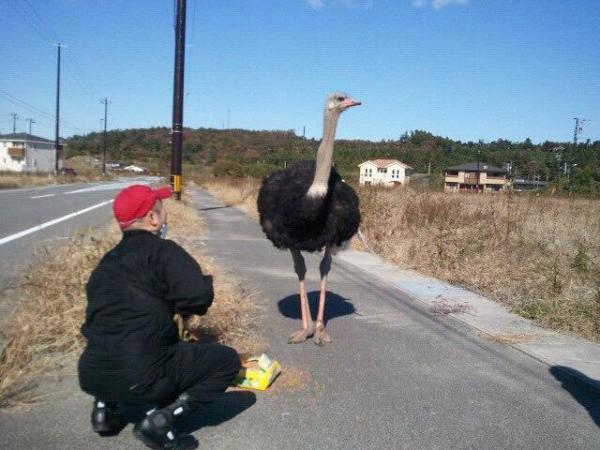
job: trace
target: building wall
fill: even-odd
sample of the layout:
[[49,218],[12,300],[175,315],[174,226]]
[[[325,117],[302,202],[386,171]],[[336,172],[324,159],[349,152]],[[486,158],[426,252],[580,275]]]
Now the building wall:
[[[54,145],[50,144],[32,143],[28,143],[27,154],[27,170],[37,172],[52,172],[55,168],[55,152]],[[59,167],[62,167],[62,161],[59,161]]]
[[[32,141],[0,141],[0,170],[4,171],[25,172],[50,172],[54,171],[55,153],[54,144],[44,142]],[[25,148],[25,158],[16,158],[9,156],[8,152],[9,148],[15,148],[13,147]],[[63,166],[61,159],[59,162],[59,168]]]
[[368,184],[375,185],[382,185],[388,187],[393,186],[398,183],[403,185],[408,184],[410,177],[406,175],[406,169],[399,165],[392,165],[385,169],[384,173],[374,164],[369,163],[362,165],[359,169],[359,184],[362,185]]
[[[506,188],[508,183],[504,176],[490,176],[485,172],[480,172],[479,177],[479,184],[482,185],[484,192],[494,192],[494,187],[498,187],[501,191]],[[475,187],[476,184],[466,183],[467,173],[472,174],[476,174],[476,172],[459,171],[457,175],[445,175],[445,185],[444,190],[447,192],[456,192],[460,190],[460,185],[464,184]]]
[[26,158],[14,158],[9,156],[8,152],[9,148],[18,147],[22,148],[25,144],[22,142],[0,141],[0,171],[8,171],[21,172],[25,170],[26,164]]

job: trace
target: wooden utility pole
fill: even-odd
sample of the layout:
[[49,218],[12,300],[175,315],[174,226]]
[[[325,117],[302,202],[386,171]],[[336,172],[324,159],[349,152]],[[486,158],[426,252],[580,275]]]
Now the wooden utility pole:
[[60,76],[61,54],[61,49],[63,46],[60,42],[56,44],[57,50],[57,74],[56,97],[56,103],[55,126],[55,174],[58,174],[59,170],[60,145],[59,140],[60,111]]
[[171,175],[171,183],[176,200],[181,200],[182,174],[182,151],[183,117],[184,85],[185,40],[186,4],[186,0],[177,0],[177,5],[175,35],[175,56],[174,79],[173,109],[172,132]]
[[16,133],[16,123],[18,116],[16,113],[10,113],[11,117],[12,115],[13,125],[13,134]]
[[108,98],[106,98],[100,102],[104,104],[104,117],[103,121],[104,125],[103,136],[103,150],[102,169],[102,173],[104,177],[106,174],[106,158],[107,136],[107,106],[109,102]]
[[26,119],[25,120],[29,122],[29,135],[33,134],[32,133],[32,124],[35,123],[37,123],[33,120],[35,119],[30,118]]

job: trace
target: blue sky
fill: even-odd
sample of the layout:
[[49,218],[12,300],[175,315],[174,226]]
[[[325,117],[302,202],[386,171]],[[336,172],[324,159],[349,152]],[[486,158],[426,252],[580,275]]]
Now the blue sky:
[[[323,100],[329,91],[344,90],[363,102],[363,106],[347,112],[340,123],[338,137],[376,140],[398,138],[405,130],[424,129],[438,135],[464,140],[507,138],[513,140],[571,140],[575,116],[588,118],[580,138],[600,139],[600,46],[598,42],[600,3],[596,0],[233,0],[188,0],[185,125],[192,127],[229,127],[255,129],[293,129],[310,137],[320,137]],[[56,67],[55,40],[64,41],[61,110],[63,136],[99,129],[104,108],[99,99],[109,97],[109,129],[171,125],[174,39],[173,0],[0,0],[0,132],[12,132],[11,111],[19,114],[18,131],[28,130],[24,118],[34,118],[33,133],[52,138]]]

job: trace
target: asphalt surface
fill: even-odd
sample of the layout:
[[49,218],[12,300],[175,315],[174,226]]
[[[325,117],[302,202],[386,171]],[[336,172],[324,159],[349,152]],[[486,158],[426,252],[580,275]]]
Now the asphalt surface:
[[[597,392],[517,350],[481,338],[474,329],[450,317],[432,315],[430,309],[372,273],[334,258],[327,311],[329,329],[335,342],[321,349],[310,341],[300,345],[287,345],[287,336],[299,326],[297,283],[288,253],[277,251],[263,236],[257,224],[236,209],[225,207],[204,192],[197,192],[195,199],[206,221],[207,235],[198,239],[221,266],[257,292],[255,298],[263,312],[262,324],[270,355],[279,360],[287,373],[300,375],[293,385],[281,378],[265,393],[231,391],[187,424],[200,441],[200,448],[216,449],[597,449],[600,442],[600,402]],[[0,412],[0,436],[8,449],[141,449],[128,428],[115,438],[98,438],[89,429],[90,398],[78,391],[74,379],[70,378],[46,388],[65,392],[59,399],[24,412]],[[318,280],[318,256],[308,256],[310,299],[314,310]]]
[[149,183],[158,180],[152,177],[145,178],[124,178],[117,181],[108,183],[56,185],[36,188],[0,190],[0,291],[15,284],[26,269],[35,259],[36,253],[72,236],[76,232],[107,223],[111,218],[111,205],[108,203],[102,206],[27,235],[5,243],[1,241],[28,229],[105,202],[112,200],[117,191],[129,184],[138,182]]

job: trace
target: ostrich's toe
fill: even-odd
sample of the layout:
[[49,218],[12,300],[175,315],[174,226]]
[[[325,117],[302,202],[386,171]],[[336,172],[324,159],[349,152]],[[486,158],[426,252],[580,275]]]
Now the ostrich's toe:
[[314,327],[311,323],[307,329],[303,328],[291,334],[289,337],[288,343],[292,344],[296,344],[304,342],[309,338],[313,336],[314,332]]
[[317,324],[314,336],[314,341],[316,345],[323,346],[327,343],[331,343],[332,339],[328,332],[325,329],[324,325],[322,324]]

